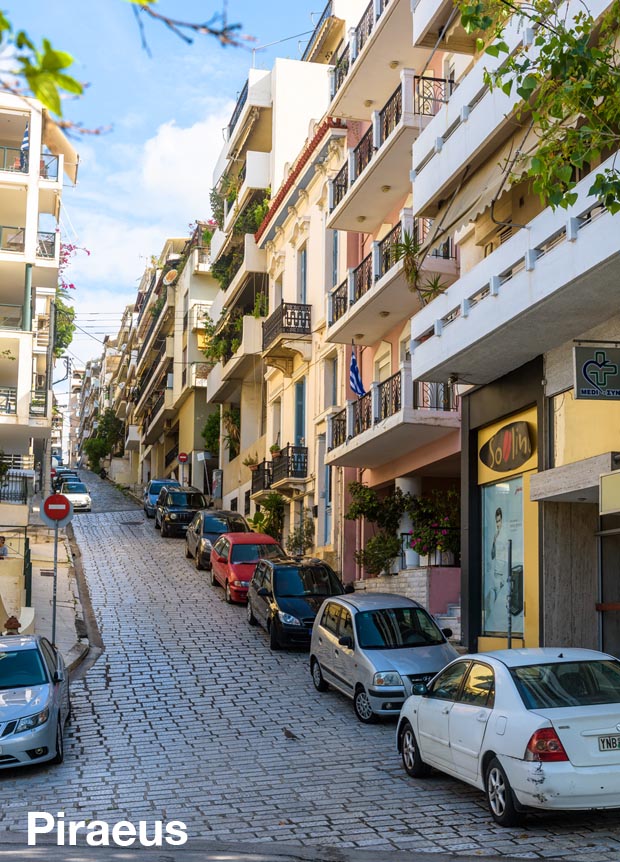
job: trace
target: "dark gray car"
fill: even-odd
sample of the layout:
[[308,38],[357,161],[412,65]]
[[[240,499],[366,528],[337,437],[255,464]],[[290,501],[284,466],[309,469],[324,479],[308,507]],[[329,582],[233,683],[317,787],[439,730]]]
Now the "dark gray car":
[[186,532],[186,545],[185,554],[187,558],[193,558],[198,570],[211,569],[211,562],[210,558],[213,545],[221,534],[239,532],[253,532],[244,517],[236,511],[207,509],[196,513]]

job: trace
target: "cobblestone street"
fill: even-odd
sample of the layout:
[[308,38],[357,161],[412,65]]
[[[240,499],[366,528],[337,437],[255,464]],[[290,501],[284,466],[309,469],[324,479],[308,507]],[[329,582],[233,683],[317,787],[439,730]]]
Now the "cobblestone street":
[[[334,692],[320,695],[313,689],[306,653],[271,652],[264,632],[247,626],[244,607],[225,604],[222,590],[208,585],[208,573],[198,572],[184,556],[183,540],[162,538],[140,509],[108,484],[88,475],[95,512],[74,518],[74,528],[105,652],[84,678],[72,684],[74,717],[67,730],[65,764],[2,773],[2,829],[25,833],[28,810],[63,811],[66,819],[146,820],[179,818],[187,824],[190,838],[297,843],[491,855],[598,860],[620,860],[620,830],[617,813],[532,817],[525,828],[503,830],[493,824],[481,792],[440,775],[418,781],[406,777],[395,749],[393,721],[367,727],[356,720],[350,702]],[[288,727],[299,739],[284,737]]]

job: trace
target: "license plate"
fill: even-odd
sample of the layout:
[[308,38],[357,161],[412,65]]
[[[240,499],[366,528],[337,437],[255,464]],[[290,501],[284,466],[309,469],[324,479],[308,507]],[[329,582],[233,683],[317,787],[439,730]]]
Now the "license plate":
[[598,738],[599,748],[600,751],[613,751],[620,750],[620,735],[618,736],[602,736]]

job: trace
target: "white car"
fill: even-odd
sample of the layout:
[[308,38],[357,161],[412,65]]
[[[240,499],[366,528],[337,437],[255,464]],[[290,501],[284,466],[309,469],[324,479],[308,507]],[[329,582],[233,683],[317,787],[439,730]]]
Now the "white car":
[[397,742],[405,770],[414,778],[425,777],[433,767],[485,790],[492,818],[502,826],[518,825],[527,809],[582,810],[620,807],[620,660],[598,651],[558,647],[552,648],[503,650],[462,656],[447,666],[427,685],[418,683],[402,708],[397,729]]
[[91,512],[92,503],[88,488],[85,484],[78,482],[68,483],[62,484],[60,493],[69,499],[73,506],[74,511],[78,511]]

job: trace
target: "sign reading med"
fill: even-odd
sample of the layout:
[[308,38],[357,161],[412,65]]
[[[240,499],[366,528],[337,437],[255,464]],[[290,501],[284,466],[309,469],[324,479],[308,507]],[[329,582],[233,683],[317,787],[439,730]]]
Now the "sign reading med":
[[600,345],[576,346],[574,350],[574,360],[575,378],[574,387],[575,399],[590,400],[620,400],[620,347],[609,347]]

